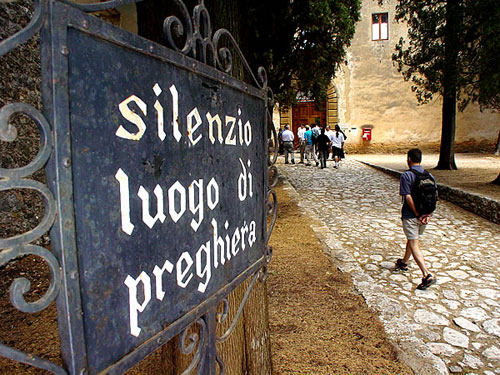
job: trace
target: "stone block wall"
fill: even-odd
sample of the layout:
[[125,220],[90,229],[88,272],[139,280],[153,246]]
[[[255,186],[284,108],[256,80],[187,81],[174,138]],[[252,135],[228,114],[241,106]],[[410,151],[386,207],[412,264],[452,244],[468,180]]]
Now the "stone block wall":
[[[500,202],[477,194],[466,192],[462,190],[438,183],[438,189],[439,199],[444,200],[457,205],[468,211],[473,213],[495,223],[500,224]],[[369,166],[382,171],[399,179],[402,172],[388,168],[371,164],[366,162],[361,162]]]

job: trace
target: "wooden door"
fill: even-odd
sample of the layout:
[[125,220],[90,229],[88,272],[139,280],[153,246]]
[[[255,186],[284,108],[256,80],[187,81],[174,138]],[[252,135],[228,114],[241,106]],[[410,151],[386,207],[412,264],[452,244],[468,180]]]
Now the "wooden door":
[[[293,106],[292,111],[292,123],[293,131],[296,136],[299,125],[310,125],[319,121],[321,125],[326,125],[326,110],[318,111],[314,103],[315,102],[300,102],[295,106]],[[323,105],[324,109],[325,107],[324,103]],[[298,143],[296,138],[296,144]]]

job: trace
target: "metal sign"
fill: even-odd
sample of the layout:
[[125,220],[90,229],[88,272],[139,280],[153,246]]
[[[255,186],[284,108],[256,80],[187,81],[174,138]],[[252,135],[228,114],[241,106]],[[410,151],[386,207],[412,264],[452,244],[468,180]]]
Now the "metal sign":
[[[270,161],[268,153],[268,127],[272,100],[262,67],[252,86],[230,76],[232,57],[228,48],[218,48],[219,39],[226,38],[242,56],[231,35],[224,28],[212,35],[208,13],[201,0],[190,18],[183,3],[176,0],[186,18],[169,17],[165,23],[172,50],[116,28],[82,12],[121,5],[123,1],[75,7],[55,1],[37,2],[37,15],[29,27],[0,44],[1,55],[23,41],[40,27],[42,18],[46,20],[41,31],[43,84],[45,117],[37,109],[18,103],[0,109],[0,139],[7,140],[13,131],[8,122],[14,113],[25,113],[38,123],[42,134],[41,152],[31,167],[0,171],[0,190],[27,187],[40,191],[46,200],[46,215],[38,227],[24,235],[0,241],[2,264],[24,253],[36,254],[46,260],[52,271],[51,288],[38,304],[24,306],[20,291],[11,292],[21,301],[17,307],[26,312],[40,311],[57,297],[61,346],[67,370],[0,344],[0,354],[58,373],[84,374],[121,373],[182,331],[181,346],[186,353],[197,350],[188,371],[211,374],[224,367],[215,350],[215,343],[227,339],[232,328],[218,339],[215,334],[217,306],[221,303],[227,308],[227,295],[249,276],[252,280],[243,301],[243,306],[256,280],[264,275],[270,252],[267,243],[276,215],[276,198],[268,183],[268,173],[272,174],[271,188],[276,182],[276,148]],[[49,187],[28,184],[25,178],[33,168],[40,169],[50,156],[47,171]],[[50,228],[53,254],[45,250],[28,244]],[[191,324],[199,325],[198,345],[186,345],[183,338]],[[172,34],[182,23],[186,29],[185,45],[178,47]],[[270,228],[266,224],[268,213],[273,217]],[[275,128],[269,125],[269,130],[276,140]],[[201,21],[205,35],[200,35]]]

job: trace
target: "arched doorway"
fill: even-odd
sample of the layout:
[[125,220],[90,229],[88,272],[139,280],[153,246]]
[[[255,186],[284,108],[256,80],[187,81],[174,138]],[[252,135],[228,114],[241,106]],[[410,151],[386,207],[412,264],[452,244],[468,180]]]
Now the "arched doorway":
[[[315,105],[313,100],[299,99],[298,104],[289,109],[282,111],[280,109],[280,126],[291,125],[294,133],[296,136],[299,125],[308,125],[319,122],[320,124],[329,126],[333,129],[338,122],[338,101],[337,90],[331,83],[327,92],[327,100],[325,104],[324,102],[319,110]],[[298,143],[297,137],[295,137],[295,145],[299,144]]]
[[318,109],[313,101],[309,100],[300,100],[297,105],[293,106],[292,111],[292,122],[293,130],[294,134],[297,134],[297,131],[300,125],[309,125],[314,123],[318,123],[321,125],[325,125],[327,116],[326,117],[325,103],[321,104],[323,108]]

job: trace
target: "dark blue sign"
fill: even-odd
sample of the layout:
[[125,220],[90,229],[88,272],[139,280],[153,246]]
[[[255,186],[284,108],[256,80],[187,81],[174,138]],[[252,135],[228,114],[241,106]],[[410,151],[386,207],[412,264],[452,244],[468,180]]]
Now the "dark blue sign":
[[[27,314],[42,311],[56,301],[63,366],[0,343],[0,355],[59,375],[122,374],[156,349],[178,335],[180,351],[191,361],[182,372],[209,375],[226,372],[216,345],[224,342],[231,334],[257,281],[264,282],[272,252],[268,241],[277,216],[277,198],[273,188],[278,180],[276,163],[278,138],[272,123],[273,96],[263,66],[253,72],[231,33],[223,28],[212,32],[209,12],[202,0],[190,12],[182,0],[169,0],[178,10],[164,20],[162,29],[168,48],[113,26],[87,13],[103,12],[142,0],[113,0],[82,4],[64,0],[35,0],[33,19],[16,33],[0,41],[0,57],[40,32],[43,112],[27,103],[9,103],[0,108],[0,140],[11,142],[18,136],[10,118],[25,115],[36,124],[40,133],[40,151],[26,166],[0,170],[0,190],[33,189],[42,197],[45,213],[36,227],[17,235],[0,240],[0,266],[28,254],[39,258],[49,267],[50,285],[37,300],[26,300],[31,283],[24,277],[15,278],[10,288],[10,299],[14,307]],[[235,313],[229,311],[229,294],[247,279],[246,290]],[[237,59],[249,82],[231,77],[233,62]],[[50,230],[51,249],[34,244]],[[34,172],[46,168],[46,184],[33,180]]]
[[223,74],[207,67],[197,72],[189,58],[174,61],[119,44],[75,28],[67,28],[69,131],[71,135],[71,167],[73,182],[73,203],[83,326],[90,374],[100,372],[194,309],[262,258],[266,240],[265,197],[267,172],[266,145],[266,99],[261,91],[236,86],[222,79]]

